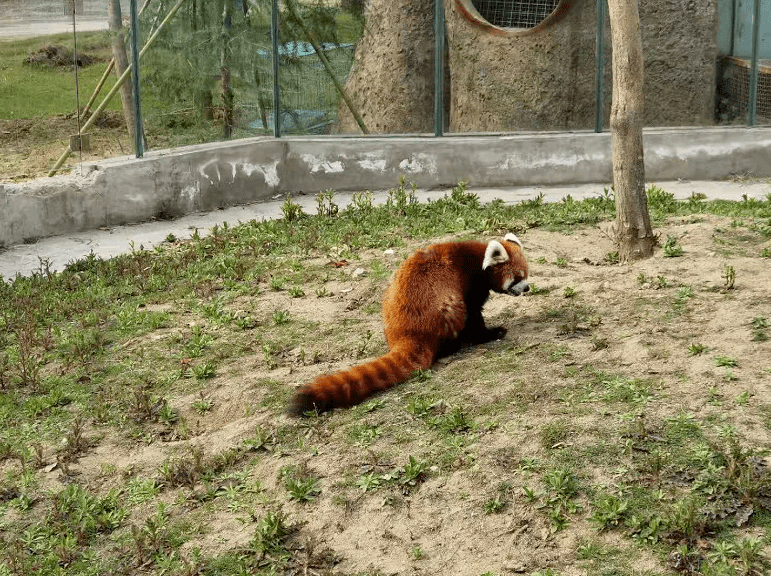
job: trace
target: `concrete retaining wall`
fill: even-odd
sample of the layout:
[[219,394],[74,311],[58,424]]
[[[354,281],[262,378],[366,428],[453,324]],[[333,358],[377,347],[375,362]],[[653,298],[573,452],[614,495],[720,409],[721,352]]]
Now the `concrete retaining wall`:
[[[470,187],[503,187],[611,182],[611,142],[609,133],[557,133],[543,134],[425,137],[248,139],[153,152],[140,159],[112,159],[84,165],[80,172],[18,184],[0,184],[0,247],[44,237],[159,218],[171,218],[192,212],[267,200],[284,194],[313,194],[328,189],[339,191],[379,190],[394,187],[400,175],[424,189],[452,187],[459,181],[467,181]],[[759,177],[771,177],[771,128],[647,129],[644,136],[647,181],[687,179],[720,180],[734,174],[752,174]]]

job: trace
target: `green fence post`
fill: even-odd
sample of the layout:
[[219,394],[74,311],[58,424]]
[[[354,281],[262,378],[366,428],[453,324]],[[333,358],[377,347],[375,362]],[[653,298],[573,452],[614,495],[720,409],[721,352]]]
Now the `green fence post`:
[[278,139],[281,135],[280,126],[280,100],[279,77],[279,42],[278,13],[278,0],[273,0],[272,4],[271,19],[272,64],[273,78],[273,129],[274,137]]
[[435,15],[434,22],[435,44],[435,95],[434,106],[434,135],[438,137],[443,135],[444,127],[444,57],[445,33],[445,18],[443,0],[435,0]]
[[130,0],[130,46],[132,61],[132,86],[135,121],[135,149],[137,158],[143,157],[144,146],[143,129],[141,110],[140,92],[139,65],[138,36],[138,21],[136,0]]
[[752,35],[752,48],[749,90],[748,115],[748,125],[753,128],[756,124],[757,118],[757,99],[758,77],[758,56],[760,37],[760,19],[761,15],[760,4],[761,0],[754,0],[754,5]]
[[603,129],[604,82],[604,28],[606,12],[606,0],[597,0],[597,21],[596,44],[596,67],[595,90],[595,132],[600,133]]

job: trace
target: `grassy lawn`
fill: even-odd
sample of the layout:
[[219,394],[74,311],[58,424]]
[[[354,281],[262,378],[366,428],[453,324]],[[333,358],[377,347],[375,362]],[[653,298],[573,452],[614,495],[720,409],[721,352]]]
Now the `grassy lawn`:
[[[151,574],[196,575],[287,574],[613,574],[761,574],[767,570],[771,525],[771,476],[768,459],[771,418],[771,300],[771,198],[738,202],[675,201],[666,191],[652,187],[648,203],[662,244],[652,259],[621,267],[603,226],[615,215],[612,194],[580,201],[482,204],[460,184],[446,198],[425,204],[413,202],[410,190],[399,184],[385,206],[373,206],[366,193],[338,212],[332,195],[319,196],[318,215],[307,215],[287,199],[282,220],[218,226],[208,234],[107,260],[84,258],[60,273],[47,272],[0,282],[0,574]],[[283,414],[294,388],[319,374],[347,367],[386,351],[378,308],[390,275],[410,252],[435,240],[499,237],[508,230],[518,233],[530,263],[532,292],[520,299],[495,294],[484,310],[488,324],[508,327],[506,339],[466,349],[358,407],[298,421]]]

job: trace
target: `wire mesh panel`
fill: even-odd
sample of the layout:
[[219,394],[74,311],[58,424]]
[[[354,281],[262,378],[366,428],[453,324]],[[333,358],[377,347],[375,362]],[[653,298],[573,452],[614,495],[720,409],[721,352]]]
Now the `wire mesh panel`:
[[[740,117],[743,124],[746,120],[749,100],[751,64],[749,60],[735,57],[728,57],[727,75],[730,80],[727,101],[727,112],[729,121]],[[758,81],[756,103],[757,122],[763,124],[771,123],[771,60],[759,61],[758,70]]]
[[363,21],[360,13],[335,2],[326,2],[287,0],[283,3],[281,19],[279,87],[281,95],[279,117],[281,132],[288,134],[324,134],[332,132],[338,120],[339,103],[353,62],[355,46],[363,31]]
[[503,28],[531,28],[536,26],[553,12],[559,3],[559,0],[473,0],[473,4],[482,17],[492,24]]

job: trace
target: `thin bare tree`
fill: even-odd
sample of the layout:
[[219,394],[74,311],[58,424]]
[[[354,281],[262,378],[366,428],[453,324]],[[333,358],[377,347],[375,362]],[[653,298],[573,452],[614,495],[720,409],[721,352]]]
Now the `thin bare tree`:
[[620,262],[627,262],[650,257],[657,241],[651,226],[645,189],[645,177],[642,128],[644,105],[643,76],[643,58],[639,16],[637,0],[608,0],[612,45],[612,67],[613,81],[610,125],[612,145],[613,180],[616,204],[615,238],[618,248]]

